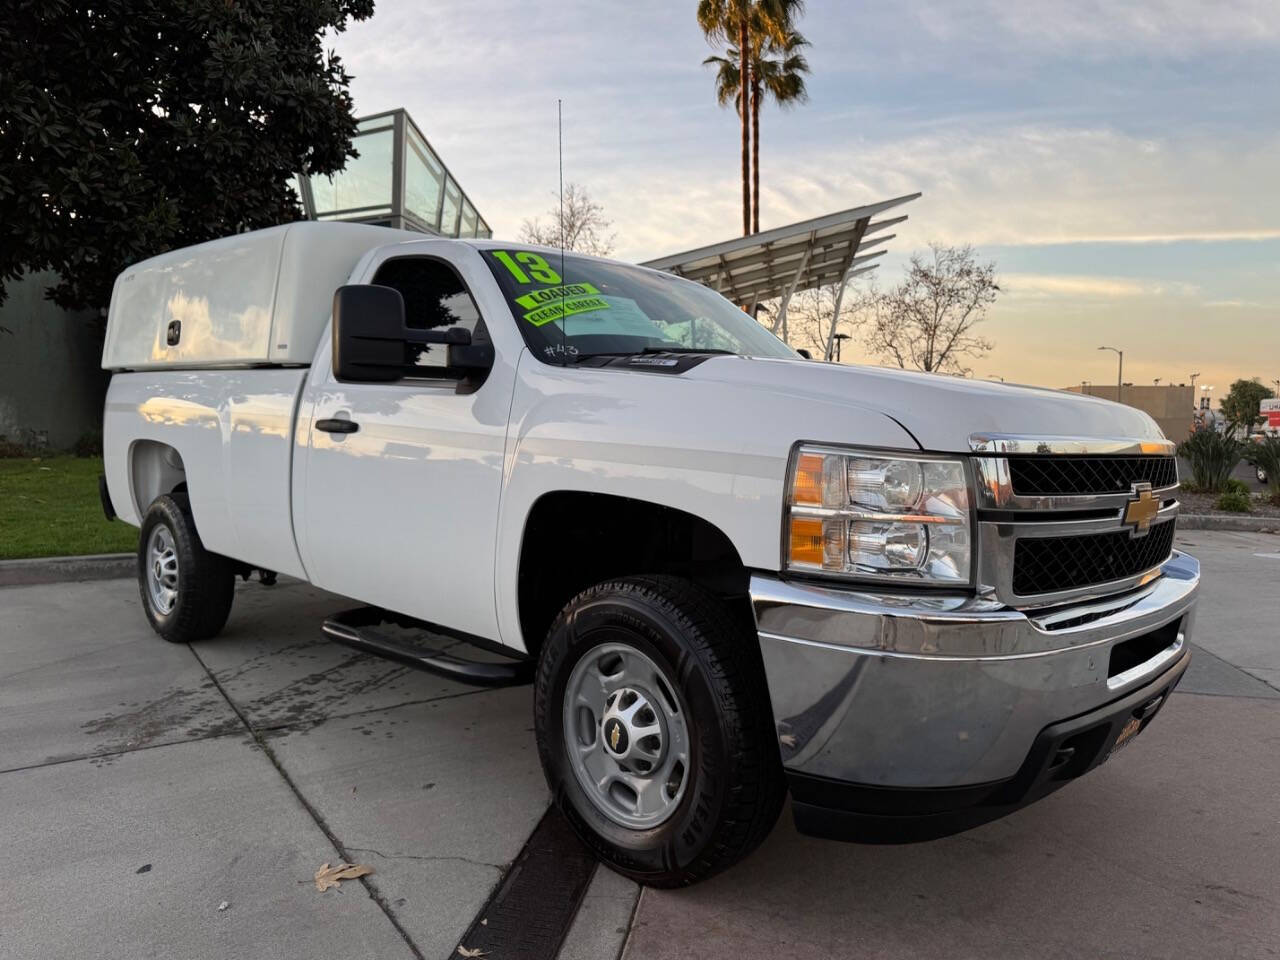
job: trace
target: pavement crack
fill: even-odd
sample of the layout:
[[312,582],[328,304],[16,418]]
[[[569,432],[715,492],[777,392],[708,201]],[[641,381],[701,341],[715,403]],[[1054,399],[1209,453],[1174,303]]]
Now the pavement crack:
[[[265,737],[253,727],[248,718],[237,703],[231,698],[215,674],[192,645],[186,644],[190,651],[246,730],[294,795],[299,803],[321,831],[344,862],[351,862],[350,853],[318,810],[303,793],[291,777]],[[419,947],[396,917],[390,905],[376,885],[368,876],[357,879],[368,894],[403,940],[416,960],[426,960]]]
[[509,864],[498,864],[455,855],[431,855],[389,854],[372,848],[352,847],[346,848],[353,852],[368,853],[387,860],[411,860],[429,862],[457,862],[495,870],[501,873],[506,870]]

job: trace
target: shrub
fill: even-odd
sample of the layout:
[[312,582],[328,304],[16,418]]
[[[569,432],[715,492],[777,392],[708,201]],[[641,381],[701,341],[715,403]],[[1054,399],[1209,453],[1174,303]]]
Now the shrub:
[[1244,513],[1251,512],[1251,496],[1247,491],[1231,490],[1221,494],[1215,502],[1216,508],[1225,512]]
[[102,456],[102,435],[100,431],[87,431],[80,436],[72,447],[72,452],[76,457],[83,458],[98,457]]
[[1223,487],[1223,494],[1232,494],[1237,493],[1247,495],[1251,493],[1246,483],[1234,477],[1228,477]]
[[1230,437],[1211,429],[1206,429],[1197,432],[1179,445],[1176,452],[1190,463],[1192,474],[1192,482],[1189,486],[1206,493],[1218,493],[1224,491],[1231,473],[1244,454],[1244,445]]
[[1267,484],[1273,502],[1280,501],[1280,436],[1270,435],[1257,442],[1249,444],[1244,455],[1249,462],[1262,469],[1267,477]]
[[20,444],[10,441],[6,438],[0,438],[0,459],[5,459],[24,458],[28,456],[28,452],[26,448]]

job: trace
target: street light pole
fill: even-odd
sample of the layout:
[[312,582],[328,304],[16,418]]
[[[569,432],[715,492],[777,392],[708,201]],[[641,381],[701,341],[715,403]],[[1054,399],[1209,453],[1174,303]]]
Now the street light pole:
[[1109,350],[1117,353],[1119,359],[1117,385],[1117,402],[1122,402],[1123,370],[1123,351],[1117,348],[1110,346],[1100,346],[1098,350]]
[[841,363],[841,346],[843,341],[851,338],[851,335],[846,333],[836,333],[833,337],[835,344],[835,363]]
[[1190,375],[1190,385],[1193,391],[1193,396],[1194,398],[1195,383],[1196,379],[1201,375],[1199,371]]

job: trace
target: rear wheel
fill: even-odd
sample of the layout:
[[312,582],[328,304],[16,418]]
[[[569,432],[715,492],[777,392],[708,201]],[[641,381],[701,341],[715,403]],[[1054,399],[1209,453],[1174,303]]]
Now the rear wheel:
[[215,636],[225,624],[233,602],[235,571],[231,560],[205,550],[196,530],[186,494],[177,493],[159,497],[148,510],[140,531],[138,551],[138,578],[143,608],[154,630],[170,642],[188,642]]
[[641,883],[665,887],[691,884],[742,859],[765,838],[778,817],[785,788],[756,638],[725,604],[689,582],[669,577],[643,577],[603,583],[575,597],[554,622],[540,656],[535,699],[535,720],[542,763],[557,803],[580,836],[605,862]]

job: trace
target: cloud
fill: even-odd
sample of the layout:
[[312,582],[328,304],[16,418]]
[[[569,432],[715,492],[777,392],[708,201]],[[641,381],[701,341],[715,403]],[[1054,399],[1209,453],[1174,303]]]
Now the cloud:
[[1220,299],[1222,300],[1205,301],[1202,305],[1207,308],[1221,308],[1246,309],[1265,308],[1266,305],[1255,301],[1240,299]]
[[[1271,190],[1280,135],[1256,120],[1277,102],[1275,91],[1253,82],[1249,98],[1236,95],[1253,77],[1240,64],[1274,77],[1270,55],[1247,61],[1247,52],[1280,46],[1280,1],[1240,0],[1212,4],[1170,0],[1117,4],[1100,0],[954,3],[939,1],[867,8],[853,31],[845,5],[811,6],[803,25],[813,41],[813,103],[795,112],[769,111],[763,122],[761,220],[765,228],[892,196],[924,191],[888,248],[898,253],[934,239],[979,245],[1136,244],[1280,238],[1280,191]],[[583,183],[615,222],[619,257],[640,260],[732,237],[740,220],[736,116],[715,106],[702,58],[709,51],[687,9],[618,4],[602,19],[598,4],[575,0],[539,9],[537,29],[514,29],[529,19],[527,4],[440,0],[427,23],[415,4],[381,0],[373,21],[354,25],[334,41],[356,78],[352,88],[362,113],[406,105],[499,236],[515,236],[521,222],[551,208],[557,177],[556,97],[565,97],[565,178]],[[1090,58],[1106,55],[1127,66],[1123,77],[1090,68]],[[1195,56],[1194,66],[1157,70],[1156,59]],[[909,68],[916,56],[934,57],[926,71]],[[873,69],[873,85],[851,72]]]
[[1160,295],[1166,291],[1162,284],[1115,277],[1076,275],[1053,275],[1022,273],[1002,273],[999,278],[1000,287],[1008,298],[1084,297],[1109,299]]
[[918,24],[931,38],[971,50],[1014,48],[1022,53],[1067,55],[1092,60],[1114,57],[1132,58],[1137,53],[1180,59],[1219,52],[1237,54],[1245,49],[1273,47],[1280,39],[1280,5],[1271,0],[1152,0],[1118,3],[1103,0],[1078,0],[1066,4],[1052,0],[996,0],[959,4],[951,0],[920,5],[913,11]]
[[[774,157],[762,187],[762,226],[768,228],[862,203],[923,190],[923,198],[900,211],[911,216],[890,247],[904,249],[932,240],[979,245],[1126,244],[1272,239],[1280,237],[1280,192],[1240,189],[1241,184],[1267,184],[1273,177],[1280,136],[1194,142],[1134,137],[1112,130],[1023,127],[977,133],[929,134],[873,143],[851,138],[820,151]],[[587,183],[619,224],[620,252],[625,256],[648,257],[722,239],[735,223],[738,206],[737,178],[721,164],[667,163],[656,157],[642,167],[593,172]]]

